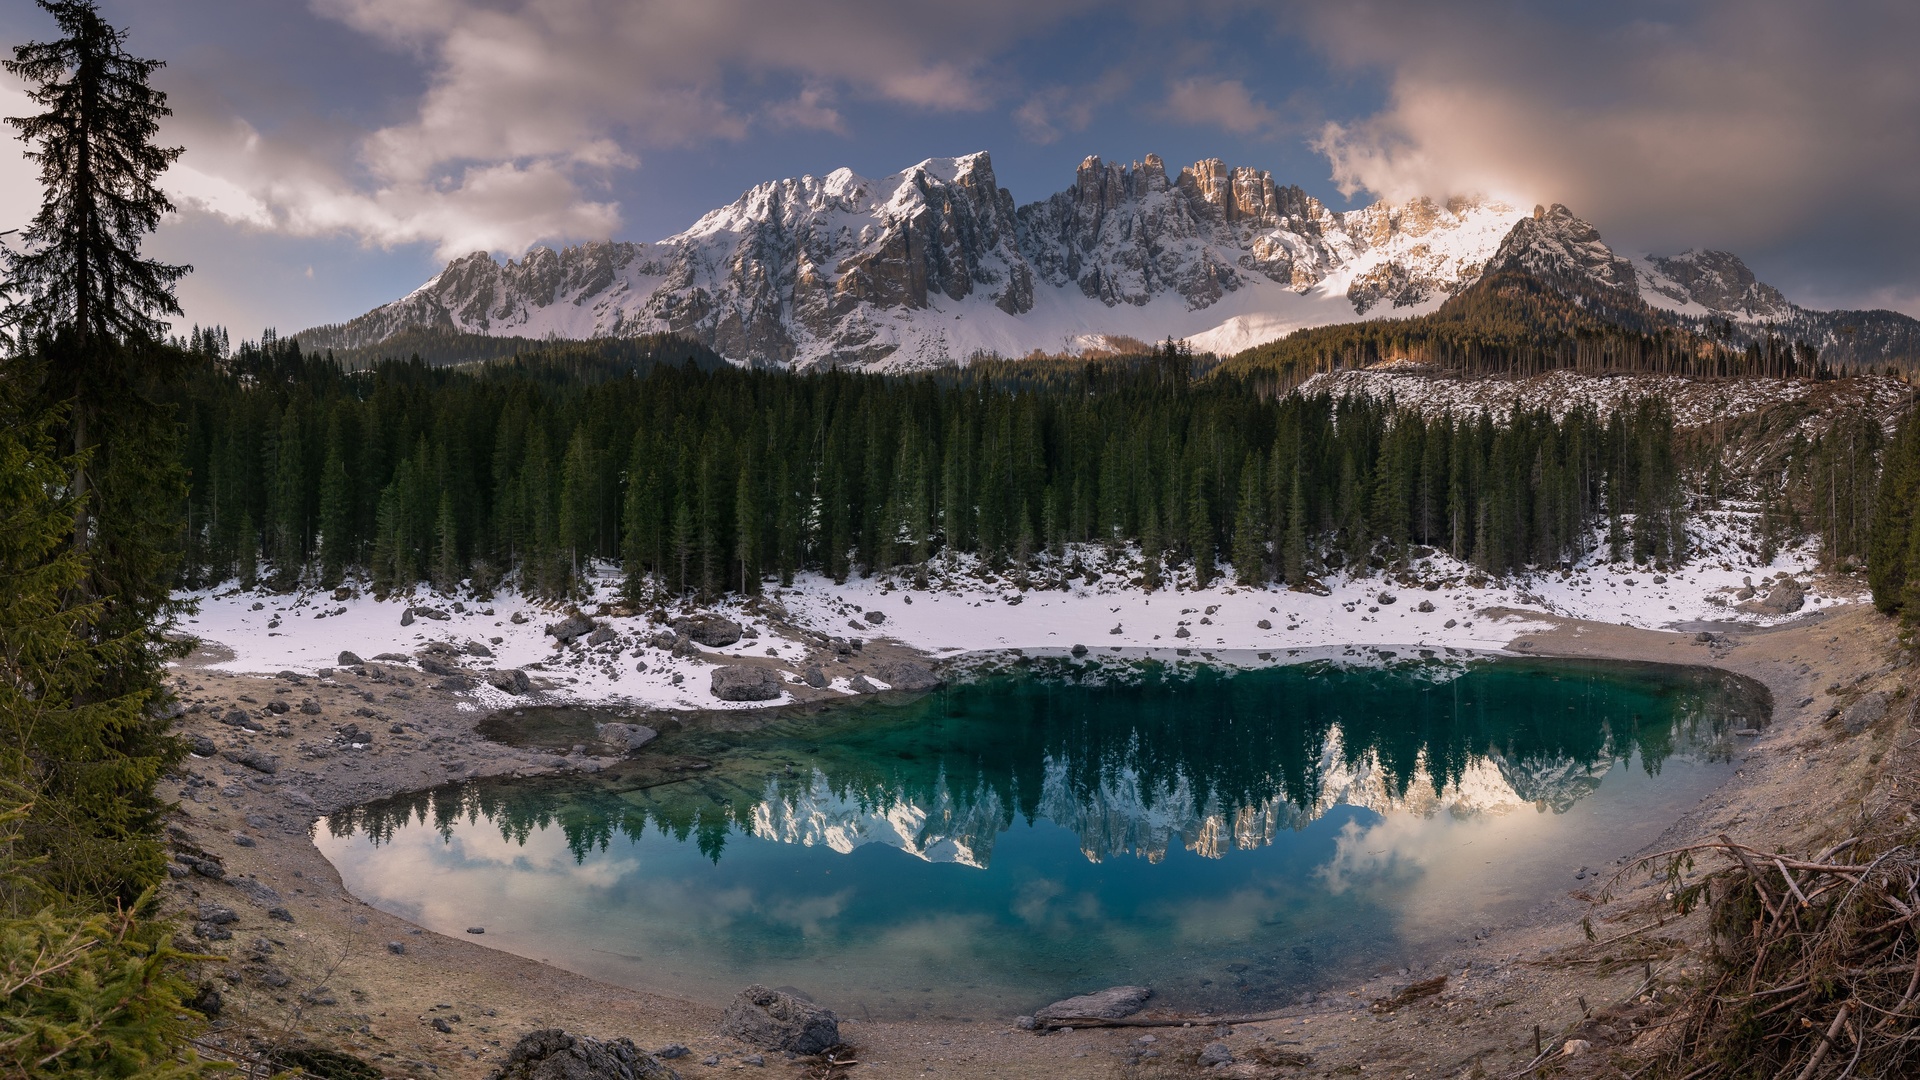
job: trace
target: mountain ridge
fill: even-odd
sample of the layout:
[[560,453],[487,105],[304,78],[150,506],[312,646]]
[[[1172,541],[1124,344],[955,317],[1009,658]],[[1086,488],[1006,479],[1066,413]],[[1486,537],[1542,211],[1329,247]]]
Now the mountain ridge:
[[760,183],[661,242],[597,241],[557,249],[542,246],[502,263],[483,251],[461,256],[409,295],[353,319],[296,334],[307,348],[362,353],[407,333],[578,340],[672,333],[697,341],[735,363],[784,368],[835,366],[904,371],[961,362],[983,355],[1076,354],[1115,340],[1181,338],[1198,351],[1232,355],[1302,329],[1431,312],[1499,267],[1583,291],[1607,308],[1631,309],[1634,326],[1661,320],[1741,347],[1768,334],[1808,341],[1838,362],[1870,366],[1920,355],[1920,323],[1894,312],[1819,312],[1793,304],[1728,251],[1700,250],[1630,259],[1611,250],[1594,227],[1557,203],[1528,214],[1485,198],[1413,199],[1340,211],[1258,169],[1206,158],[1171,174],[1156,154],[1128,164],[1086,157],[1069,188],[1022,206],[997,182],[988,153],[930,159],[883,178],[864,178],[848,169]]

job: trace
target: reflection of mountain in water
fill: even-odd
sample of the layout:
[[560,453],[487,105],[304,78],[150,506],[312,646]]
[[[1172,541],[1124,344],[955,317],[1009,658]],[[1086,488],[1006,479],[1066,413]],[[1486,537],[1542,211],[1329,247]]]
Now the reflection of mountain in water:
[[1592,792],[1615,763],[1631,758],[1651,773],[1672,757],[1724,757],[1727,731],[1764,710],[1751,685],[1703,670],[1526,661],[1346,668],[1316,665],[1240,671],[1135,664],[1122,673],[1062,661],[981,679],[913,702],[868,705],[831,717],[790,717],[753,732],[693,732],[662,739],[716,763],[699,780],[641,791],[482,783],[364,807],[331,820],[335,831],[363,827],[379,839],[413,814],[448,829],[457,817],[493,819],[509,838],[557,823],[578,854],[651,825],[697,843],[715,859],[733,834],[841,851],[879,843],[930,861],[986,866],[996,838],[1020,819],[1049,821],[1073,832],[1090,861],[1131,854],[1158,862],[1176,841],[1207,858],[1270,845],[1281,831],[1300,829],[1338,805],[1424,815],[1499,815],[1524,807],[1561,812]]
[[[1090,862],[1128,853],[1159,863],[1177,837],[1187,849],[1208,858],[1270,845],[1281,830],[1299,830],[1340,804],[1385,813],[1396,811],[1429,816],[1444,812],[1459,817],[1501,814],[1525,807],[1563,812],[1595,790],[1616,756],[1584,763],[1568,759],[1514,763],[1494,754],[1478,759],[1450,783],[1437,788],[1423,766],[1410,784],[1398,791],[1374,752],[1351,760],[1343,753],[1337,729],[1323,752],[1318,795],[1305,806],[1280,793],[1253,804],[1223,806],[1217,794],[1202,797],[1184,773],[1148,786],[1139,770],[1126,765],[1101,770],[1097,784],[1076,788],[1067,760],[1047,758],[1038,815],[1075,833]],[[893,847],[928,861],[985,867],[995,838],[1013,823],[1011,809],[993,789],[978,784],[968,798],[956,798],[945,777],[936,782],[927,805],[919,805],[900,791],[855,793],[836,788],[826,774],[814,769],[803,782],[770,780],[747,829],[753,836],[789,843],[825,846],[843,853],[873,842]]]

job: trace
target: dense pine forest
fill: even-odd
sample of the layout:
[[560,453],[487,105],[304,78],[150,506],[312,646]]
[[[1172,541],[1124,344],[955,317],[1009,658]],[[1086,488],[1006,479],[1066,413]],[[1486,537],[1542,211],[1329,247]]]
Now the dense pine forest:
[[633,595],[750,592],[799,572],[923,574],[934,561],[966,554],[1018,575],[1099,573],[1097,548],[1138,547],[1147,587],[1232,574],[1242,582],[1303,584],[1332,568],[1384,566],[1419,545],[1447,551],[1491,573],[1556,566],[1603,546],[1606,557],[1670,563],[1683,559],[1685,504],[1670,415],[1652,402],[1605,417],[1578,410],[1558,421],[1543,413],[1429,419],[1365,400],[1265,399],[1244,379],[1192,379],[1190,361],[1172,350],[1148,360],[1044,367],[993,365],[901,378],[835,373],[798,375],[660,363],[661,355],[612,360],[537,354],[458,370],[392,361],[352,374],[288,341],[269,341],[203,365],[177,404],[188,432],[187,583],[331,584],[362,575],[377,589],[493,587],[513,576],[528,591],[555,598],[574,592],[588,560],[620,560]]

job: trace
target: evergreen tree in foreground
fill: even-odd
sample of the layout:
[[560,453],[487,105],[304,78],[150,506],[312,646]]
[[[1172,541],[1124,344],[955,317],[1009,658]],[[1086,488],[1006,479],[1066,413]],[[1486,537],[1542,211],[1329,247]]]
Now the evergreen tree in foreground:
[[[19,249],[4,253],[7,355],[0,363],[0,382],[7,384],[5,426],[53,440],[41,459],[59,462],[68,553],[15,549],[8,573],[31,576],[58,561],[80,669],[65,677],[68,705],[12,721],[30,727],[7,774],[33,807],[21,834],[25,855],[47,855],[47,872],[62,891],[131,900],[163,872],[156,836],[162,808],[152,793],[157,776],[180,752],[157,708],[163,661],[176,646],[165,641],[185,487],[177,422],[158,398],[187,357],[161,341],[161,316],[178,313],[171,286],[187,269],[141,258],[139,243],[170,207],[156,180],[179,152],[154,143],[166,99],[147,82],[160,63],[127,54],[124,33],[106,23],[86,0],[41,0],[64,36],[18,46],[4,67],[27,84],[37,115],[9,118],[39,169],[45,198]],[[26,486],[57,484],[41,463]]]

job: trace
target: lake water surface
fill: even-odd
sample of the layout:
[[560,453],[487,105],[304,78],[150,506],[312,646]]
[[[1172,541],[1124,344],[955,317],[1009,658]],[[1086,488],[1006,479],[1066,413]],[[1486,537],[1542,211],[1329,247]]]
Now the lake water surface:
[[485,944],[621,984],[721,1003],[747,982],[796,986],[851,1017],[1007,1017],[1063,995],[1118,983],[1143,983],[1188,1008],[1265,1008],[1355,973],[1473,949],[1473,933],[1589,883],[1574,880],[1582,865],[1606,872],[1726,777],[1737,729],[1764,722],[1765,699],[1753,684],[1701,669],[1519,659],[1458,659],[1223,668],[1134,659],[1097,661],[1032,660],[918,699],[778,712],[770,723],[724,717],[666,734],[632,763],[597,777],[465,783],[362,807],[324,821],[317,840],[355,896],[444,934],[484,925]]

